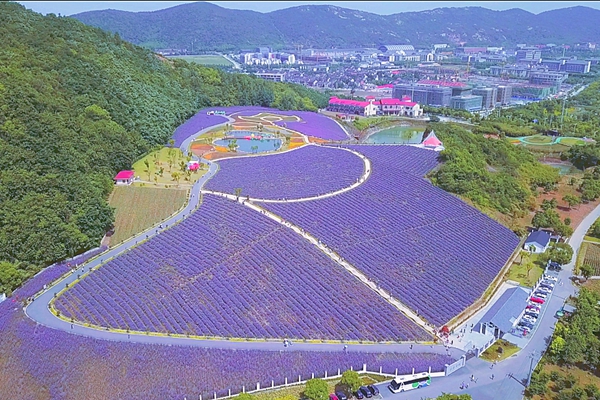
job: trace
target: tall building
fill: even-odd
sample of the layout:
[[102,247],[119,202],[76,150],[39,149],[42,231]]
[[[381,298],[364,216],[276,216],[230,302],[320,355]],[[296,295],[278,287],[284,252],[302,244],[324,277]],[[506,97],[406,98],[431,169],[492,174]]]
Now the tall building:
[[581,73],[589,73],[590,71],[591,61],[587,60],[588,61],[580,60],[568,60],[564,63],[563,68],[564,72]]
[[481,88],[475,88],[471,91],[473,95],[482,96],[482,109],[492,109],[495,107],[497,96],[497,87],[483,87]]
[[512,87],[510,86],[504,85],[501,85],[497,86],[497,93],[496,102],[502,105],[506,105],[510,104],[511,99],[512,95]]

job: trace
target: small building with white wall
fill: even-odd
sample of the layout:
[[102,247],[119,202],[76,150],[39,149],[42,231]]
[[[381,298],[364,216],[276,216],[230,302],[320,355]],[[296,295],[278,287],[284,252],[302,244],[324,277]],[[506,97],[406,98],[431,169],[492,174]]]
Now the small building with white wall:
[[543,231],[538,230],[530,233],[525,242],[523,246],[524,249],[533,253],[540,254],[545,252],[549,246],[551,237],[550,233]]
[[129,185],[134,182],[135,176],[135,172],[131,170],[123,170],[118,173],[113,179],[114,179],[116,185]]

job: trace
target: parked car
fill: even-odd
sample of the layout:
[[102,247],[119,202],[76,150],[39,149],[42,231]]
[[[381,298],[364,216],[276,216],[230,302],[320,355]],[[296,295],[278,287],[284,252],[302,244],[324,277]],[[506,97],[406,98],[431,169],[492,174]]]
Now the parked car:
[[367,387],[371,392],[373,396],[375,396],[379,395],[379,390],[376,386],[372,385],[368,385]]
[[556,276],[550,275],[544,275],[544,279],[556,282],[558,281],[558,278]]
[[335,392],[336,397],[337,395],[338,400],[348,400],[347,396],[343,392],[339,391],[337,392]]
[[541,298],[533,296],[533,297],[530,298],[531,301],[535,303],[542,304],[546,303],[545,302],[545,300]]
[[533,328],[533,324],[530,323],[525,321],[521,321],[518,325],[521,329],[531,330]]
[[541,283],[540,283],[539,287],[547,288],[551,290],[553,290],[554,286],[554,284],[549,282],[543,282]]
[[538,290],[536,291],[541,292],[545,294],[548,294],[552,292],[552,289],[545,287],[541,286],[536,289]]
[[337,394],[330,394],[329,396],[329,400],[339,400],[337,396],[335,395]]
[[528,316],[532,318],[538,318],[539,316],[539,314],[531,313],[527,312],[529,313],[525,313],[524,316]]
[[360,390],[359,390],[354,393],[354,394],[356,398],[356,399],[361,400],[365,399],[364,398],[364,396]]
[[359,389],[360,393],[361,391],[365,398],[371,398],[372,396],[372,395],[371,391],[364,386],[361,386]]
[[528,322],[528,323],[532,324],[532,325],[536,323],[537,319],[537,318],[530,317],[524,316],[523,318],[522,316],[522,321]]
[[534,304],[528,304],[526,308],[528,310],[534,310],[539,312],[541,309],[540,305],[536,303],[532,303]]
[[548,299],[547,298],[547,293],[542,292],[538,290],[534,294],[535,297],[540,298],[544,300]]
[[561,271],[562,269],[562,267],[560,266],[554,266],[552,265],[547,268],[550,270],[557,271]]

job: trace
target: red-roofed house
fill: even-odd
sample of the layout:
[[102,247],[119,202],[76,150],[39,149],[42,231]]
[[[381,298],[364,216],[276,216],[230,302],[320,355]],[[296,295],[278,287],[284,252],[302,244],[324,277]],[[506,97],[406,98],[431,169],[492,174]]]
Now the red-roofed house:
[[115,184],[120,185],[130,185],[134,180],[135,176],[135,172],[131,170],[121,170],[113,179],[115,180]]
[[378,107],[374,104],[375,98],[371,96],[367,101],[361,101],[345,99],[340,99],[336,97],[331,97],[328,104],[327,110],[336,112],[340,112],[348,114],[363,115],[367,117],[377,115]]
[[381,99],[378,101],[379,105],[380,114],[387,115],[400,115],[414,117],[418,117],[422,116],[423,112],[418,103],[410,101],[410,97],[405,96],[401,99],[389,98]]

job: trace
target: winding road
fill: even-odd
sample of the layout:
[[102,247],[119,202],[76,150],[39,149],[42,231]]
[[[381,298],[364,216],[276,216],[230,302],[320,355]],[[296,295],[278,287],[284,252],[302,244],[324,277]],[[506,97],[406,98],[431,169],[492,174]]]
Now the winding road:
[[[588,229],[600,215],[599,205],[580,223],[569,241],[575,253],[571,262],[560,273],[561,285],[556,285],[554,292],[547,303],[547,312],[541,317],[537,328],[527,345],[517,354],[497,364],[492,370],[489,363],[477,358],[470,359],[465,366],[446,378],[433,378],[431,387],[393,395],[381,384],[380,391],[384,398],[407,399],[418,399],[439,396],[442,392],[453,393],[464,392],[472,395],[474,399],[520,400],[531,365],[536,365],[547,346],[547,340],[551,337],[556,321],[554,314],[561,307],[568,296],[575,294],[576,290],[569,279],[579,248]],[[74,334],[95,338],[114,341],[226,349],[284,351],[344,351],[341,343],[322,343],[294,342],[292,346],[284,347],[281,341],[255,340],[247,341],[188,338],[181,336],[167,336],[152,334],[117,332],[85,326],[78,323],[71,323],[56,316],[49,310],[49,304],[58,293],[77,280],[79,275],[93,274],[103,263],[125,252],[183,220],[198,208],[205,183],[218,172],[218,164],[203,159],[209,166],[208,170],[191,188],[188,203],[181,211],[154,227],[116,246],[67,276],[37,296],[25,309],[25,314],[37,323]],[[396,352],[411,353],[432,352],[440,354],[451,354],[455,359],[464,354],[464,350],[440,345],[412,344],[349,344],[348,352]],[[351,266],[320,243],[318,239],[304,233],[301,228],[294,226],[274,214],[268,216],[286,225],[315,244],[365,284],[371,284],[358,270],[353,271]],[[190,142],[212,126],[187,139],[180,147],[186,153]],[[259,211],[264,210],[251,202],[240,202]],[[363,183],[368,177],[370,164],[365,174],[356,185]],[[470,387],[464,391],[459,389],[462,382],[470,383]],[[410,316],[410,310],[401,310],[401,302],[397,309]],[[237,201],[234,195],[220,194],[232,200]],[[476,384],[469,379],[472,374],[478,379]],[[493,372],[495,379],[490,379]],[[383,297],[388,293],[380,293]]]

